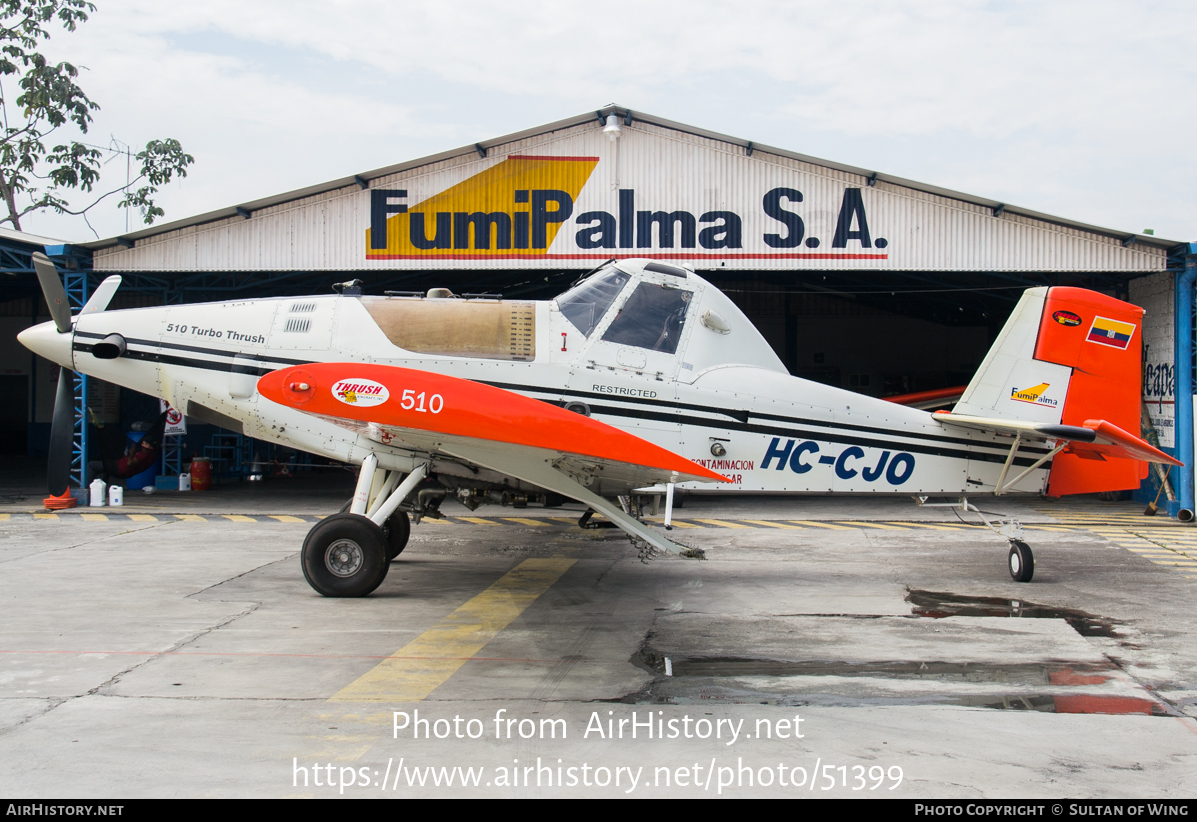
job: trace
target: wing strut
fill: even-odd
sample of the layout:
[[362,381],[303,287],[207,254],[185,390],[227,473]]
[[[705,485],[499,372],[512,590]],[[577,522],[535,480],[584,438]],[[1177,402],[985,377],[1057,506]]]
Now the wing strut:
[[1051,450],[1007,483],[1005,479],[1017,452],[1022,442],[1022,432],[1016,434],[1007,458],[1000,473],[993,492],[995,496],[1004,495],[1029,474],[1050,460],[1068,446],[1069,442],[1065,440],[1061,441]]

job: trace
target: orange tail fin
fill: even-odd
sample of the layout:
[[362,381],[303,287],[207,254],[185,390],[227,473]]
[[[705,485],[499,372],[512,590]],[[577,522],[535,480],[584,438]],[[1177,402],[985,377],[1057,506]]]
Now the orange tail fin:
[[[1092,291],[1073,287],[1052,287],[1048,292],[1039,324],[1034,359],[1073,368],[1060,420],[1061,424],[1083,426],[1087,420],[1104,420],[1125,431],[1138,434],[1140,423],[1141,359],[1143,308]],[[1050,496],[1134,489],[1147,474],[1148,463],[1138,460],[1105,457],[1092,450],[1068,448],[1053,460],[1047,492]]]

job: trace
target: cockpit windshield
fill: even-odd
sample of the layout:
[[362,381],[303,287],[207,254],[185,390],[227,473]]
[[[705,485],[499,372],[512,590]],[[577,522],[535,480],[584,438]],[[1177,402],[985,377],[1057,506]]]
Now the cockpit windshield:
[[557,298],[557,303],[563,315],[585,336],[589,336],[631,277],[613,266],[603,271],[595,274]]
[[688,291],[657,284],[641,282],[625,303],[617,317],[612,321],[603,337],[604,341],[672,354],[676,353],[692,294]]

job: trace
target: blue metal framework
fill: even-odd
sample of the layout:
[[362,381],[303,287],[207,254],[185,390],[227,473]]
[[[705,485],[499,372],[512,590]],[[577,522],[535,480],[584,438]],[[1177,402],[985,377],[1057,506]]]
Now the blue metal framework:
[[[88,456],[88,376],[74,371],[73,390],[74,415],[72,441],[71,478],[81,490],[88,486],[87,468]],[[90,258],[85,258],[85,265],[81,265],[69,246],[46,246],[46,252],[63,277],[64,285],[72,313],[76,313],[82,309],[92,291]]]
[[1180,518],[1185,521],[1193,520],[1195,507],[1194,468],[1193,390],[1195,382],[1195,352],[1197,348],[1197,301],[1194,296],[1197,283],[1197,243],[1187,243],[1174,250],[1169,257],[1169,267],[1175,271],[1174,337],[1175,343],[1175,428],[1176,458],[1184,463],[1179,469],[1177,492]]

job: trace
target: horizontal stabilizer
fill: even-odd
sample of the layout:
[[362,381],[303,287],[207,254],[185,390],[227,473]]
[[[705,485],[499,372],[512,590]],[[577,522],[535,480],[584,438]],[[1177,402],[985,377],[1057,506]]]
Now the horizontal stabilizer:
[[1140,460],[1178,466],[1184,464],[1158,449],[1106,420],[1087,420],[1080,426],[981,417],[944,412],[938,412],[931,415],[941,423],[993,433],[1020,435],[1024,438],[1063,440],[1070,442],[1068,452],[1080,454],[1097,454],[1117,458]]

